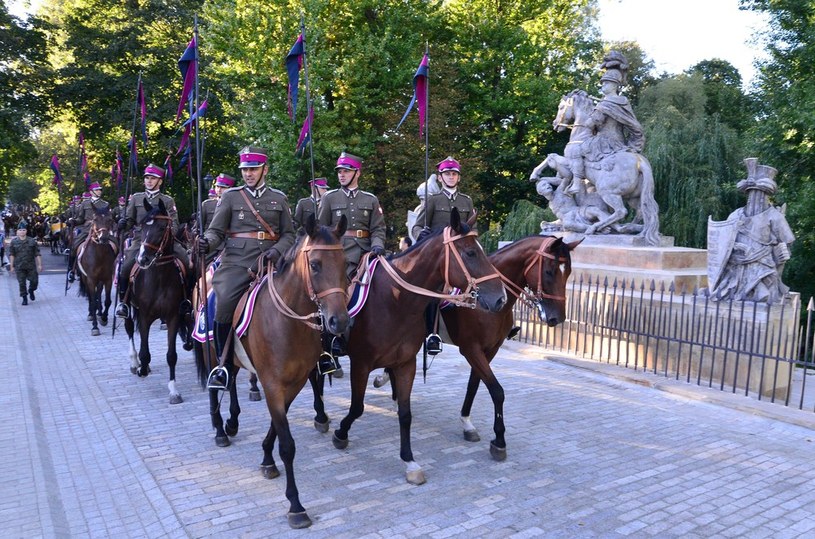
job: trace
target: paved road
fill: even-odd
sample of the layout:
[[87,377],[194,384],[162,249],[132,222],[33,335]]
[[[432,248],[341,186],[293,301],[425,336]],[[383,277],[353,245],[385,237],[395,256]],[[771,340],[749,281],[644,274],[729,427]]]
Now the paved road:
[[[425,385],[418,381],[413,396],[415,456],[428,475],[425,486],[407,485],[399,458],[397,418],[386,389],[368,391],[366,412],[351,431],[348,450],[334,450],[329,436],[313,430],[308,394],[300,395],[289,412],[298,450],[296,463],[301,497],[315,523],[307,532],[287,528],[283,477],[267,481],[260,476],[261,444],[270,420],[264,404],[242,399],[241,429],[231,448],[215,448],[209,424],[206,395],[196,386],[191,354],[181,351],[177,384],[185,400],[181,405],[168,405],[163,336],[154,326],[153,374],[141,380],[128,373],[127,343],[121,328],[112,340],[109,326],[100,337],[91,337],[84,304],[72,291],[64,298],[62,274],[45,271],[35,303],[20,307],[15,278],[0,274],[0,364],[4,382],[0,391],[3,474],[0,483],[0,519],[3,537],[305,537],[715,537],[812,537],[815,533],[812,413],[786,410],[711,391],[564,358],[550,358],[540,349],[509,343],[494,364],[505,389],[508,459],[498,464],[489,457],[491,406],[483,390],[476,401],[473,418],[484,440],[470,444],[461,438],[458,413],[466,382],[467,366],[451,346],[437,358]],[[326,390],[327,407],[335,425],[350,404],[347,376]],[[48,266],[62,260],[45,253]]]

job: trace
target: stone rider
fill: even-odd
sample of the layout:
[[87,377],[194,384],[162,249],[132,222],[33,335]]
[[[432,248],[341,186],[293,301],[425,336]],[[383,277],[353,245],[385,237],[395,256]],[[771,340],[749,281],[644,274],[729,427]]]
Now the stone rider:
[[[438,164],[437,167],[442,186],[441,193],[429,195],[424,206],[419,211],[412,232],[414,237],[421,239],[427,235],[433,230],[449,226],[452,208],[456,208],[461,216],[462,221],[466,221],[476,214],[471,198],[458,190],[461,174],[460,162],[449,156]],[[438,301],[432,301],[426,313],[426,319],[428,335],[426,339],[426,350],[428,354],[435,355],[441,352],[441,340],[436,330],[438,314]]]
[[85,199],[76,211],[75,217],[69,218],[69,225],[75,226],[75,237],[72,245],[68,263],[69,267],[68,279],[70,283],[75,281],[75,267],[77,252],[80,245],[87,239],[89,232],[89,228],[95,216],[96,211],[107,211],[110,207],[109,203],[101,198],[102,188],[99,183],[95,182],[89,186],[90,197]]
[[[340,220],[342,216],[346,216],[348,228],[342,240],[346,261],[346,275],[351,280],[363,255],[368,252],[378,256],[385,254],[384,244],[386,235],[386,228],[382,209],[376,196],[368,192],[358,189],[362,167],[362,159],[346,152],[342,152],[337,161],[336,167],[340,188],[328,191],[322,198],[318,212],[318,223],[325,226],[335,226]],[[334,347],[331,355],[344,355],[343,344]],[[342,376],[341,368],[337,362],[335,376]],[[320,371],[326,373],[323,366],[321,361]]]
[[[119,296],[119,303],[116,309],[116,316],[126,319],[129,315],[129,310],[126,301],[130,276],[141,245],[140,231],[142,222],[148,213],[144,205],[145,200],[155,207],[161,199],[172,220],[172,231],[174,237],[178,229],[178,218],[176,206],[173,198],[159,191],[161,187],[165,173],[164,169],[153,164],[149,164],[145,169],[144,174],[145,192],[135,193],[130,197],[124,216],[118,221],[118,231],[123,235],[132,229],[135,233],[130,246],[125,249],[118,277],[117,289]],[[186,251],[180,243],[176,241],[173,247],[173,254],[185,267],[189,268],[189,257]]]
[[223,356],[223,362],[210,373],[207,385],[210,389],[226,389],[229,383],[229,373],[233,364],[234,342],[226,346],[232,327],[233,318],[237,303],[250,284],[258,267],[258,259],[262,256],[264,262],[276,263],[283,254],[294,244],[295,236],[290,208],[285,194],[266,185],[266,176],[268,172],[267,155],[265,149],[249,146],[241,150],[239,166],[244,182],[243,186],[226,190],[218,203],[211,224],[199,239],[198,245],[199,253],[204,255],[225,243],[221,260],[221,264],[215,272],[212,282],[217,304],[213,326],[215,350],[219,359]]

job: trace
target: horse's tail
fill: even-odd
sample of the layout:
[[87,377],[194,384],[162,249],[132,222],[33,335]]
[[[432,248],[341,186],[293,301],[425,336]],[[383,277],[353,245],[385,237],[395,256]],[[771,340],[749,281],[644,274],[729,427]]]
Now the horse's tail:
[[[197,375],[199,383],[203,389],[206,389],[210,372],[214,366],[209,364],[207,360],[207,354],[205,353],[204,346],[209,346],[209,343],[203,344],[196,340],[193,340],[193,348],[196,366]],[[213,350],[209,357],[214,357],[214,352]]]
[[643,218],[643,229],[638,236],[645,238],[648,245],[655,246],[659,245],[659,207],[655,199],[654,194],[655,189],[652,169],[649,161],[643,156],[638,156],[637,164],[642,178],[640,198],[640,204],[641,214]]
[[85,280],[81,274],[78,275],[79,286],[78,291],[78,296],[81,297],[88,297],[88,290],[85,283]]

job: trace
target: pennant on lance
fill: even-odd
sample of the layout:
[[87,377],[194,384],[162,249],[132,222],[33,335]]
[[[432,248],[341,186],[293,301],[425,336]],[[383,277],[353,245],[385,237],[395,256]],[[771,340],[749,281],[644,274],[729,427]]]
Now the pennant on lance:
[[305,51],[305,44],[303,35],[301,32],[286,58],[286,67],[288,74],[289,81],[288,88],[288,113],[293,122],[296,112],[298,95],[299,77],[299,71],[303,66],[303,62]]
[[311,127],[313,122],[314,112],[313,107],[311,107],[301,129],[296,148],[295,155],[303,155],[306,147],[307,147],[311,139]]
[[144,91],[143,82],[139,78],[138,93],[138,100],[140,109],[141,117],[141,130],[143,143],[145,151],[148,141],[146,129],[146,103]]
[[413,78],[414,93],[405,113],[396,128],[397,131],[406,119],[415,104],[417,105],[419,116],[419,120],[420,134],[424,131],[427,106],[427,80],[429,72],[429,55],[425,53]]
[[179,104],[177,111],[176,122],[180,119],[185,106],[187,102],[191,97],[192,92],[194,88],[195,78],[197,69],[196,62],[196,39],[193,37],[178,62],[178,65],[184,82]]
[[50,167],[54,173],[53,184],[60,186],[63,182],[63,178],[61,174],[60,169],[59,162],[57,154],[53,154],[50,163]]

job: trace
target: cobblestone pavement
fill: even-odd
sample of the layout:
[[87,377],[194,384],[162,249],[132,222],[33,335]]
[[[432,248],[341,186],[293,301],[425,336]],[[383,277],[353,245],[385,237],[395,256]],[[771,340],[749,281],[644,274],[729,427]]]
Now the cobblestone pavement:
[[[21,307],[14,278],[3,271],[0,277],[0,364],[5,375],[0,400],[6,416],[0,425],[5,472],[0,483],[0,518],[4,537],[300,537],[714,537],[811,537],[815,534],[812,412],[789,410],[739,397],[568,359],[549,358],[544,350],[509,342],[493,364],[506,392],[508,460],[496,463],[489,455],[492,409],[486,390],[479,393],[472,414],[483,441],[464,442],[458,417],[469,367],[450,345],[434,362],[426,384],[417,379],[413,395],[413,450],[428,477],[425,486],[407,485],[399,456],[398,424],[388,388],[367,390],[365,414],[353,425],[347,450],[335,450],[329,436],[312,429],[309,390],[296,399],[289,414],[297,448],[296,467],[301,498],[315,524],[307,531],[288,529],[284,477],[266,481],[257,470],[269,418],[264,402],[248,401],[245,375],[241,373],[241,427],[230,448],[216,448],[209,424],[207,396],[196,384],[191,353],[179,350],[178,387],[185,401],[177,406],[168,403],[165,333],[153,326],[153,373],[144,380],[129,374],[126,337],[121,325],[112,339],[109,325],[100,337],[91,337],[84,300],[76,298],[76,286],[63,297],[64,273],[44,273],[35,303]],[[326,389],[327,408],[335,427],[349,406],[348,376]],[[44,253],[52,266],[58,258]]]

